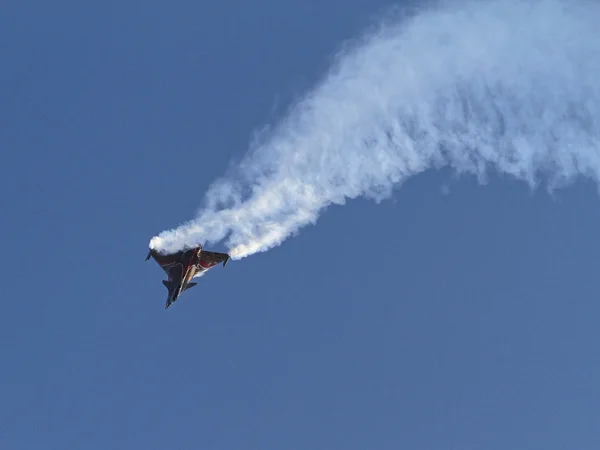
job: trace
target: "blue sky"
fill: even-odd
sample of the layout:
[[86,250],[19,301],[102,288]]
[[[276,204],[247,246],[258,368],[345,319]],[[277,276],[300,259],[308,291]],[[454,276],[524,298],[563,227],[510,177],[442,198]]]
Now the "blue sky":
[[0,105],[0,171],[3,244],[0,329],[0,447],[4,449],[283,449],[592,449],[600,440],[600,359],[597,352],[600,287],[597,275],[600,244],[595,238],[600,221],[597,187],[585,181],[551,195],[506,178],[494,178],[484,187],[471,178],[454,180],[450,171],[428,172],[411,180],[382,205],[360,199],[332,209],[281,247],[214,269],[166,312],[161,269],[144,261],[150,237],[193,217],[208,186],[245,153],[253,131],[276,120],[286,106],[320,79],[343,40],[355,37],[390,2],[328,0],[315,5],[297,2],[146,3],[106,2],[92,6],[76,2],[16,2],[4,7],[0,23],[2,101]]

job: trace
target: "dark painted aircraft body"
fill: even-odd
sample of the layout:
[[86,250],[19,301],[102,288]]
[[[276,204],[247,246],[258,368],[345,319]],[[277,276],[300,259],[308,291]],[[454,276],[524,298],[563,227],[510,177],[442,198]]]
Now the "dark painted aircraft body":
[[165,310],[174,302],[175,302],[182,293],[198,284],[190,281],[195,277],[201,276],[208,270],[214,266],[222,262],[224,267],[229,259],[229,254],[206,251],[199,245],[193,249],[169,254],[162,254],[151,248],[146,258],[146,261],[152,257],[158,263],[168,276],[168,280],[163,280],[163,283],[168,290],[168,296],[166,301]]

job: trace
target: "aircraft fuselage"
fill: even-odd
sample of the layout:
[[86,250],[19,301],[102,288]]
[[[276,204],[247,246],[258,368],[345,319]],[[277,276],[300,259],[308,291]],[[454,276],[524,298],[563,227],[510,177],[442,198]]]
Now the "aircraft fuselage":
[[196,285],[197,283],[191,280],[196,276],[202,274],[217,264],[222,262],[224,267],[229,259],[229,255],[225,253],[220,253],[208,251],[204,251],[199,244],[195,249],[166,254],[162,254],[152,249],[151,248],[146,258],[146,262],[152,256],[168,276],[168,280],[164,280],[163,283],[168,290],[168,294],[165,309],[175,302],[182,293]]

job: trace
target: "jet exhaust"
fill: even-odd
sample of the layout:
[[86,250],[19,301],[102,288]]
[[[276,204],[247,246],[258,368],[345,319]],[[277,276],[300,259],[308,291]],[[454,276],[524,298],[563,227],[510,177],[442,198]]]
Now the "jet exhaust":
[[410,177],[429,169],[452,166],[458,173],[475,175],[482,183],[488,170],[510,175],[535,187],[542,181],[552,188],[563,186],[581,176],[598,180],[600,172],[600,34],[597,30],[600,4],[584,0],[475,0],[446,2],[421,8],[408,17],[383,18],[385,22],[340,54],[323,81],[292,107],[279,123],[252,142],[248,154],[235,170],[212,185],[197,218],[152,238],[150,246],[160,251],[177,251],[200,243],[225,241],[232,259],[239,259],[277,246],[304,226],[315,223],[327,206],[344,204],[348,199],[364,196],[379,202]]

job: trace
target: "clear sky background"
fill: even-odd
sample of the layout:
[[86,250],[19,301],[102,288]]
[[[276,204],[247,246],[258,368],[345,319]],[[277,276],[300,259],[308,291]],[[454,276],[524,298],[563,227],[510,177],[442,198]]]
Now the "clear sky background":
[[600,364],[599,201],[595,185],[583,182],[550,195],[509,179],[492,178],[484,187],[471,178],[455,180],[449,171],[428,172],[411,180],[382,205],[360,199],[329,210],[318,222],[277,248],[213,270],[166,312],[162,270],[153,262],[144,263],[150,237],[193,217],[208,186],[245,152],[254,131],[276,120],[288,104],[320,80],[342,42],[356,36],[391,2],[367,0],[307,2],[238,0],[222,2],[8,2],[0,15],[0,189],[2,248],[0,299],[0,448],[8,450],[43,449],[411,449],[596,449],[600,442]]

